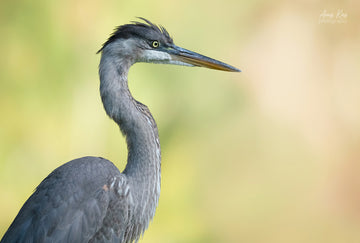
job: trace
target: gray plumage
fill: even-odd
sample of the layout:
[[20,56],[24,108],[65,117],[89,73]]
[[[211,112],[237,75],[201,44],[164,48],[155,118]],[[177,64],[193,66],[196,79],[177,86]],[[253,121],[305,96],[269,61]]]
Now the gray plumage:
[[165,63],[192,66],[200,66],[227,71],[241,71],[226,64],[190,51],[175,46],[172,39],[163,27],[159,27],[142,18],[145,23],[136,22],[118,27],[99,51],[102,55],[99,67],[100,85],[100,93],[106,112],[119,126],[126,139],[128,147],[128,160],[125,170],[121,173],[111,161],[98,157],[85,157],[73,160],[59,167],[43,180],[23,206],[2,239],[0,243],[13,242],[128,242],[138,241],[154,216],[160,193],[160,182],[161,160],[159,139],[157,126],[148,108],[133,98],[128,87],[127,76],[129,68],[136,62],[142,62]]

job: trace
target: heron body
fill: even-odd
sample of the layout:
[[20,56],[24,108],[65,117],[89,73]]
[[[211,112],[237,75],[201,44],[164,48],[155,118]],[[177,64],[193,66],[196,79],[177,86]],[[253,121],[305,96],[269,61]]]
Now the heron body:
[[200,66],[227,71],[241,71],[229,65],[176,46],[166,30],[162,27],[157,26],[142,18],[145,23],[136,22],[118,27],[99,51],[102,55],[99,67],[100,85],[100,93],[105,110],[109,117],[117,123],[125,136],[128,148],[128,159],[125,170],[121,173],[113,163],[103,158],[97,157],[85,157],[73,160],[57,168],[43,180],[23,206],[3,237],[0,243],[13,242],[129,242],[138,241],[153,217],[158,203],[160,192],[161,153],[157,126],[148,108],[133,98],[128,87],[127,75],[130,67],[137,62],[165,63],[192,66]]

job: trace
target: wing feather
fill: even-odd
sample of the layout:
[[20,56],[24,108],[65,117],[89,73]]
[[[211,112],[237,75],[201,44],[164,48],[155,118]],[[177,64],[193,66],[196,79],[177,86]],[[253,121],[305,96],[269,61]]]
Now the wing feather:
[[124,175],[120,173],[116,167],[109,161],[101,158],[93,157],[84,157],[67,163],[53,171],[44,181],[42,181],[35,191],[26,202],[4,236],[1,242],[27,242],[31,243],[52,242],[88,242],[96,236],[101,238],[103,234],[108,240],[111,238],[118,240],[121,235],[121,229],[126,225],[124,213],[120,212],[115,213],[120,224],[107,226],[109,229],[104,226],[111,214],[108,210],[118,203],[125,205],[118,205],[117,211],[127,207],[126,200],[123,196],[119,199],[114,198],[115,192],[111,187],[111,183],[115,180],[124,182]]

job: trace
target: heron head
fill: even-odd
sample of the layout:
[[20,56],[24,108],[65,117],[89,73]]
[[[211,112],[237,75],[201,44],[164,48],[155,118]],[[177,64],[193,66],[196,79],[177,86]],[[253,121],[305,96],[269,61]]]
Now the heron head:
[[227,64],[191,51],[185,49],[175,45],[169,34],[164,27],[158,26],[143,18],[138,18],[145,22],[135,22],[117,27],[113,33],[98,52],[104,52],[107,48],[111,50],[111,54],[118,55],[125,57],[133,62],[143,62],[192,66],[198,66],[225,71],[240,72],[240,70]]

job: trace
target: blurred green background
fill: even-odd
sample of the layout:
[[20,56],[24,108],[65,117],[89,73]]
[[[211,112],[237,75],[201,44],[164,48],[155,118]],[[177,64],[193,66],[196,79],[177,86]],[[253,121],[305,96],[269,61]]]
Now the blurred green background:
[[235,0],[213,1],[137,1],[97,1],[71,0],[59,1],[1,0],[0,5],[0,196],[0,237],[5,232],[22,205],[42,179],[58,166],[72,159],[88,155],[103,156],[123,168],[126,160],[126,146],[117,126],[105,115],[99,95],[98,65],[100,56],[95,54],[115,26],[128,23],[139,15],[166,27],[178,45],[223,61],[242,69],[243,73],[228,73],[205,69],[137,63],[129,72],[130,90],[136,98],[149,106],[158,124],[162,149],[162,191],[156,215],[142,242],[360,242],[360,1],[243,1]]

